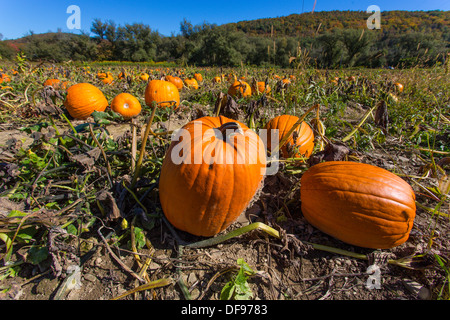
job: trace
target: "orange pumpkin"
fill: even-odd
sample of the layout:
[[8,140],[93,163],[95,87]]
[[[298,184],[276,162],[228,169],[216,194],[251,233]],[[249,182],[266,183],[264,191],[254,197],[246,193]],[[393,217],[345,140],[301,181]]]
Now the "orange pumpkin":
[[98,72],[97,74],[97,78],[99,79],[103,79],[107,77],[108,76],[107,73],[103,72]]
[[68,84],[68,82],[66,81],[62,82],[58,79],[49,79],[45,81],[43,85],[46,86],[51,86],[56,89],[66,89]]
[[118,76],[118,79],[126,79],[127,75],[125,71],[121,71]]
[[194,78],[188,78],[184,80],[184,85],[185,83],[186,87],[193,89],[198,89],[199,87],[197,80]]
[[397,82],[395,83],[394,84],[395,88],[398,92],[399,93],[403,92],[403,89],[404,87],[401,83]]
[[108,73],[102,73],[97,77],[105,84],[111,84],[114,80],[114,78],[111,72],[106,72]]
[[246,97],[252,96],[251,95],[252,91],[250,85],[246,82],[239,80],[240,81],[236,81],[229,87],[228,92],[231,96]]
[[147,73],[142,73],[139,77],[139,79],[143,81],[148,82],[149,76]]
[[[306,122],[302,122],[294,131],[293,135],[289,138],[281,149],[281,155],[286,158],[291,157],[308,157],[311,155],[314,148],[314,134],[312,129]],[[278,143],[283,139],[299,119],[298,117],[290,115],[281,115],[272,119],[266,124],[265,129],[267,129],[267,149],[272,151],[271,130],[278,130],[279,139]],[[294,135],[296,139],[294,142]]]
[[221,77],[219,76],[217,76],[213,78],[213,83],[221,83],[222,81]]
[[301,178],[301,210],[307,221],[323,232],[351,245],[376,249],[388,249],[404,243],[408,238],[413,225],[416,209],[414,192],[408,183],[396,175],[384,169],[372,165],[354,162],[330,161],[315,165],[306,171]]
[[111,103],[111,109],[116,112],[122,115],[124,119],[130,119],[138,115],[141,111],[141,105],[138,99],[132,95],[128,93],[121,93],[114,97]]
[[9,75],[0,72],[0,83],[6,82],[10,82],[11,80],[9,76]]
[[202,82],[203,80],[202,74],[198,73],[195,73],[194,75],[194,79],[198,81],[196,82]]
[[180,97],[179,92],[175,85],[170,82],[162,80],[152,80],[148,82],[145,91],[145,102],[147,105],[152,107],[155,102],[158,107],[172,107],[177,108],[180,103]]
[[108,105],[108,101],[100,89],[88,83],[79,83],[69,87],[67,90],[67,94],[64,102],[64,106],[72,117],[76,119],[85,119],[91,115],[95,111],[104,111]]
[[176,76],[167,75],[165,78],[165,80],[170,82],[174,84],[177,88],[179,90],[181,90],[183,87],[183,83],[182,79]]
[[263,143],[257,134],[242,123],[225,117],[203,117],[188,123],[179,132],[179,138],[173,140],[163,161],[159,184],[159,191],[161,206],[166,217],[176,228],[198,236],[212,236],[226,229],[247,207],[261,186],[266,166],[266,157]]
[[271,89],[269,85],[266,86],[266,83],[263,81],[259,81],[255,84],[254,82],[252,88],[252,92],[256,94],[261,93],[265,93],[267,94],[271,92]]

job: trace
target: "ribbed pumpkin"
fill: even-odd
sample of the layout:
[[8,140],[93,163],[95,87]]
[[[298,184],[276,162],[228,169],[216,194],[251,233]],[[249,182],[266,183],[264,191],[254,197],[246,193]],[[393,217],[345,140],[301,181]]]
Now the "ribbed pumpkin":
[[76,119],[85,119],[91,115],[95,111],[103,111],[108,107],[108,102],[106,98],[100,89],[93,85],[88,83],[80,83],[73,85],[68,88],[66,98],[64,102],[65,107],[71,116]]
[[121,93],[114,97],[111,103],[111,109],[115,112],[121,114],[124,119],[130,119],[138,115],[141,111],[141,105],[138,99],[132,95],[128,93]]
[[183,83],[182,79],[176,76],[167,75],[166,77],[165,75],[165,80],[170,82],[174,84],[177,88],[179,90],[181,90],[183,87]]
[[145,102],[147,105],[152,107],[154,102],[159,107],[168,107],[172,106],[176,109],[180,103],[180,96],[178,90],[174,84],[170,82],[162,80],[152,80],[148,82],[145,91]]
[[[313,151],[314,145],[314,134],[310,126],[306,122],[302,122],[296,129],[291,137],[287,141],[281,149],[281,155],[286,158],[291,157],[309,157]],[[265,129],[267,129],[267,146],[268,150],[272,150],[271,134],[270,130],[279,130],[278,134],[279,136],[279,142],[283,139],[294,125],[299,119],[298,117],[290,115],[281,115],[270,120],[266,125]],[[296,136],[296,139],[294,143],[294,136]],[[294,152],[295,149],[299,152]]]
[[247,97],[251,96],[252,91],[250,85],[246,82],[241,80],[237,80],[229,87],[228,92],[231,96],[243,97]]
[[[263,142],[256,133],[240,122],[222,116],[217,117],[203,117],[188,123],[180,131],[180,139],[173,140],[164,159],[161,170],[159,185],[160,202],[164,213],[167,218],[176,228],[198,236],[212,236],[227,228],[247,207],[261,186],[266,165],[266,157]],[[236,134],[225,142],[225,137],[230,137],[230,134]]]
[[408,183],[396,175],[384,169],[372,165],[354,162],[330,161],[315,165],[306,171],[301,178],[301,206],[302,212],[307,221],[323,232],[351,245],[376,249],[388,249],[404,243],[408,238],[413,225],[416,209],[414,192]]

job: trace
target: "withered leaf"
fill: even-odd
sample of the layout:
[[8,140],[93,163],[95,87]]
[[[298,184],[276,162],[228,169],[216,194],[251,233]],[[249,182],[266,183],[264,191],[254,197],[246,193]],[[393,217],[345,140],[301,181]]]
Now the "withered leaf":
[[309,158],[309,165],[312,166],[319,163],[323,161],[344,161],[349,153],[350,151],[345,145],[334,143],[329,142],[325,147],[323,151],[318,152]]
[[98,201],[102,204],[105,209],[105,213],[107,214],[107,220],[113,220],[117,219],[121,217],[120,211],[117,205],[116,200],[112,194],[108,191],[103,189],[98,192],[97,191],[96,197]]
[[238,119],[240,114],[241,114],[241,111],[238,105],[232,97],[231,95],[220,92],[217,99],[216,100],[215,105],[214,114],[221,114],[225,116],[226,117],[236,120]]
[[375,124],[382,128],[384,134],[388,133],[387,132],[389,120],[388,117],[388,112],[387,105],[383,100],[378,103],[378,104],[375,115]]
[[97,147],[96,147],[87,152],[74,155],[73,154],[70,158],[71,160],[80,164],[86,167],[91,168],[94,166],[95,162],[101,154],[101,150]]

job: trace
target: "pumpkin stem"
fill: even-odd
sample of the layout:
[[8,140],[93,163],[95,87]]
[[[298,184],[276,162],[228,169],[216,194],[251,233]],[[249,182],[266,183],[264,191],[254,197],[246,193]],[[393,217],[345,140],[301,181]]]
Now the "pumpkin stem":
[[229,136],[236,133],[243,134],[243,131],[240,125],[236,122],[227,122],[220,126],[218,129],[221,133],[224,140]]

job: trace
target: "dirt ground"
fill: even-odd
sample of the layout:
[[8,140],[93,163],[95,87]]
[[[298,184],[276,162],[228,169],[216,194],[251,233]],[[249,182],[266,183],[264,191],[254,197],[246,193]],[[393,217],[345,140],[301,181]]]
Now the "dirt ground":
[[[418,208],[414,226],[408,241],[395,249],[376,251],[350,246],[324,234],[307,223],[301,214],[299,201],[285,201],[285,199],[300,199],[299,188],[300,174],[287,174],[282,171],[275,175],[266,177],[264,187],[258,200],[224,233],[256,221],[271,225],[283,232],[284,237],[277,239],[261,231],[257,230],[209,247],[192,249],[178,246],[175,236],[164,220],[158,220],[152,231],[145,233],[154,250],[143,249],[139,251],[141,264],[149,258],[147,273],[149,280],[167,279],[167,284],[161,287],[127,294],[131,290],[142,284],[136,276],[140,268],[136,258],[126,246],[119,248],[107,245],[100,235],[107,239],[112,227],[98,222],[82,239],[71,236],[59,229],[52,230],[54,239],[59,239],[64,246],[65,256],[51,257],[38,265],[23,264],[17,276],[3,280],[2,287],[11,287],[8,291],[0,294],[2,300],[108,300],[117,298],[127,300],[218,300],[223,286],[236,275],[237,259],[243,259],[256,273],[247,278],[254,300],[434,300],[445,282],[446,275],[433,258],[435,253],[448,257],[450,246],[448,238],[450,222],[441,216],[430,220],[430,213]],[[422,165],[416,154],[399,151],[395,140],[386,142],[383,150],[377,150],[370,154],[359,154],[360,161],[391,169],[396,165],[400,166],[405,174],[418,174]],[[376,260],[381,272],[379,279],[379,287],[368,287],[370,274],[366,271],[373,262],[372,258],[406,259],[416,256],[412,269]],[[303,242],[319,244],[361,254],[365,258],[357,258],[313,248]],[[178,237],[189,244],[202,239],[175,230]],[[80,266],[74,286],[68,286],[74,266]],[[51,267],[54,262],[56,258],[61,266],[61,273],[57,276]],[[1,142],[19,132],[4,129]],[[418,193],[418,200],[425,204],[427,199]],[[429,249],[427,240],[434,237],[433,246]],[[281,209],[284,219],[275,219]],[[125,128],[116,128],[118,134]]]

